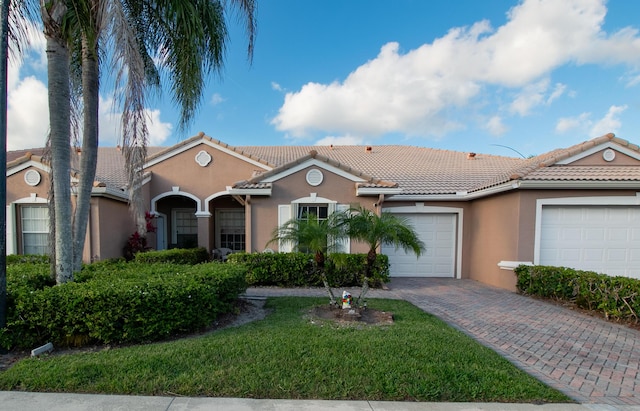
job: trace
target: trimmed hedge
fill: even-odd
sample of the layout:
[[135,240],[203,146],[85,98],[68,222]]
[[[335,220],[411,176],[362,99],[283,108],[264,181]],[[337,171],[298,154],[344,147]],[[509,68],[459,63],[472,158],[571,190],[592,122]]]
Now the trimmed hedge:
[[163,250],[140,252],[135,254],[134,261],[142,263],[156,263],[163,262],[168,263],[187,264],[194,265],[209,261],[210,257],[208,252],[205,248],[199,247],[201,248]]
[[[251,286],[273,286],[290,287],[319,286],[323,285],[321,277],[314,269],[313,255],[301,253],[235,253],[228,256],[227,264],[244,264],[247,268],[247,283]],[[356,286],[362,286],[364,279],[364,270],[366,263],[366,254],[347,254],[335,253],[327,256],[325,266],[327,278],[331,287]],[[389,280],[389,264],[387,255],[378,255],[376,266],[369,283],[369,287],[380,287]]]
[[24,263],[33,263],[35,264],[46,263],[48,264],[50,260],[48,255],[27,255],[11,254],[6,256],[6,261],[7,265],[19,264]]
[[626,320],[633,319],[638,321],[640,313],[640,280],[626,277],[616,276],[615,277],[588,271],[575,270],[563,267],[537,266],[529,266],[521,265],[514,270],[517,276],[517,288],[521,293],[570,302],[581,308],[602,312],[608,318]]
[[131,263],[126,270],[120,270],[109,273],[99,270],[85,282],[73,282],[14,295],[13,303],[8,308],[7,327],[0,331],[0,345],[6,348],[32,348],[48,342],[63,346],[79,346],[91,343],[125,343],[155,341],[176,334],[198,330],[210,324],[222,313],[230,312],[238,295],[246,290],[245,269],[242,265],[202,264],[196,266],[157,264],[152,265]]

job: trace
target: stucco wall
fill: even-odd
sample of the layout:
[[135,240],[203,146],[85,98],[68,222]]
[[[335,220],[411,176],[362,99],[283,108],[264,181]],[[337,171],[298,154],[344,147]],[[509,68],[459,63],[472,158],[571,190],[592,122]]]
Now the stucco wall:
[[[308,167],[293,174],[280,179],[273,183],[272,195],[269,197],[251,196],[252,224],[251,230],[252,236],[252,251],[262,251],[266,247],[273,231],[278,226],[278,204],[290,204],[293,200],[308,197],[313,193],[320,197],[335,201],[339,204],[345,204],[352,205],[358,203],[373,209],[373,204],[377,201],[377,197],[356,197],[355,182],[326,170],[322,170],[325,177],[319,186],[310,186],[306,181],[306,174],[309,169],[318,167]],[[362,244],[351,243],[351,252],[362,252],[366,250]],[[277,244],[271,244],[267,247],[277,250]]]

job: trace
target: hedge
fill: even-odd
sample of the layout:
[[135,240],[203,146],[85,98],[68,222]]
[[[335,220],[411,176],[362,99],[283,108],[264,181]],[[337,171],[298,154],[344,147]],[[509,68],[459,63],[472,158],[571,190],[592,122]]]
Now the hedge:
[[[300,253],[237,253],[229,255],[227,264],[244,264],[247,268],[247,283],[251,286],[275,286],[288,287],[319,286],[323,285],[320,275],[314,268],[313,255]],[[330,286],[334,287],[353,286],[362,286],[364,279],[364,270],[366,263],[366,254],[349,254],[335,253],[327,256],[325,264],[326,273]],[[376,265],[369,283],[370,287],[380,287],[389,280],[389,264],[387,255],[378,255]]]
[[155,341],[177,334],[198,330],[212,323],[220,314],[231,311],[235,300],[246,288],[245,267],[210,263],[190,267],[185,265],[180,267],[158,264],[147,266],[144,272],[139,272],[143,264],[133,264],[116,275],[99,274],[85,282],[73,282],[14,295],[13,303],[8,308],[7,327],[0,331],[0,345],[6,348],[31,348],[50,342],[62,346],[79,346],[91,343],[125,343]]
[[209,261],[210,257],[208,252],[205,248],[199,247],[201,248],[163,250],[140,252],[135,254],[134,261],[148,263],[156,263],[161,262],[183,264],[189,264],[194,265]]
[[517,288],[521,293],[570,302],[581,308],[602,312],[605,317],[620,320],[627,320],[631,319],[637,322],[640,311],[640,280],[627,277],[615,276],[610,276],[589,271],[583,271],[562,267],[540,266],[527,266],[521,265],[514,270],[517,276]]

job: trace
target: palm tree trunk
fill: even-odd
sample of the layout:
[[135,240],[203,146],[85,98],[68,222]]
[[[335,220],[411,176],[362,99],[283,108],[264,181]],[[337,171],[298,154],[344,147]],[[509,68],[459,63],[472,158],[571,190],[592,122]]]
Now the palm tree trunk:
[[365,273],[362,287],[361,292],[359,296],[356,301],[356,305],[359,307],[361,304],[361,302],[365,297],[369,289],[369,280],[373,271],[374,266],[377,258],[377,254],[374,248],[371,248],[367,254],[365,269]]
[[60,41],[45,33],[47,48],[48,74],[48,89],[51,143],[51,162],[54,191],[55,225],[55,259],[56,281],[59,284],[73,280],[72,261],[72,244],[69,240],[72,234],[71,226],[72,218],[72,212],[70,182],[70,109],[69,70],[69,52],[66,46]]
[[54,216],[52,221],[55,225],[55,277],[58,284],[73,280],[72,261],[72,244],[69,240],[72,234],[72,213],[70,179],[70,95],[69,52],[62,34],[62,20],[67,10],[65,2],[60,0],[40,0],[40,6],[46,42],[46,46],[48,73],[48,89],[51,155],[51,177],[53,181],[54,203]]
[[81,268],[87,228],[90,210],[91,193],[96,172],[98,144],[99,79],[99,67],[96,54],[90,50],[94,49],[87,44],[87,40],[83,38],[82,57],[82,83],[83,105],[83,140],[80,167],[80,179],[77,191],[77,202],[73,225],[73,271],[78,272]]

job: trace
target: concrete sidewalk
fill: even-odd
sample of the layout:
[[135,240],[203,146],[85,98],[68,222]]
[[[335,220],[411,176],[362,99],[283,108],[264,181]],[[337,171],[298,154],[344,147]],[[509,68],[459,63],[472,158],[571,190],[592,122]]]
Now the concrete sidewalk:
[[0,392],[0,409],[4,411],[111,411],[115,410],[160,411],[202,411],[209,410],[232,411],[261,411],[265,410],[282,411],[315,411],[330,410],[353,411],[416,411],[420,410],[441,411],[615,411],[640,411],[640,407],[626,406],[615,408],[606,405],[552,404],[537,405],[533,404],[464,403],[432,403],[365,401],[286,400],[217,398],[164,397],[79,394],[63,394],[20,392]]

